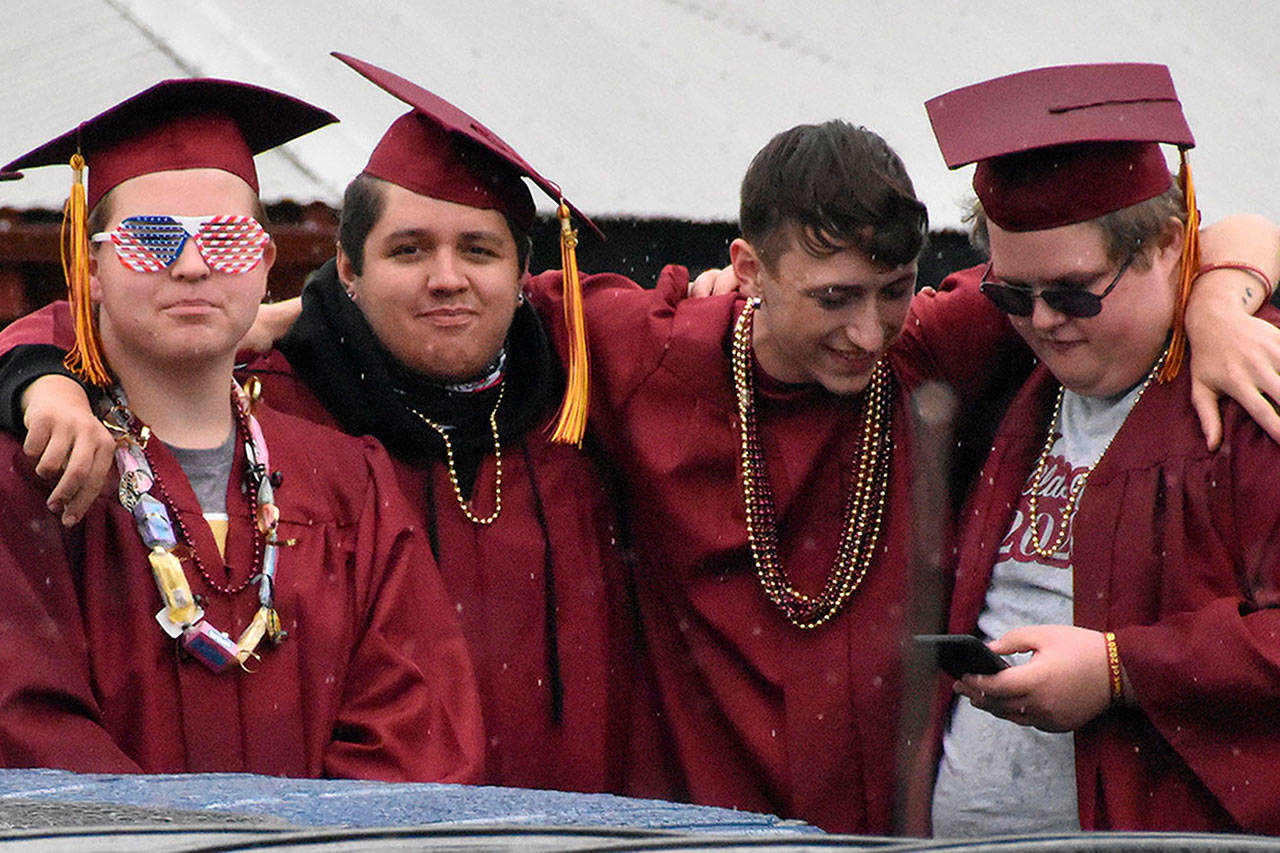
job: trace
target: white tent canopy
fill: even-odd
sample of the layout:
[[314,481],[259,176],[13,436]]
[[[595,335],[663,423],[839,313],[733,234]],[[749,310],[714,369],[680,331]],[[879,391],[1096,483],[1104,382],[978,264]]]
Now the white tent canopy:
[[[921,106],[925,99],[960,85],[1038,65],[1099,61],[1153,61],[1169,65],[1199,145],[1191,157],[1202,210],[1211,219],[1236,210],[1256,210],[1280,221],[1280,169],[1269,132],[1280,126],[1276,51],[1280,4],[1229,0],[1197,5],[1153,0],[972,0],[963,4],[920,0],[740,0],[452,0],[7,0],[0,99],[7,121],[0,158],[5,162],[161,78],[190,75],[229,77],[280,89],[333,110],[343,121],[259,159],[264,199],[338,203],[344,183],[360,170],[374,141],[405,107],[326,54],[339,49],[395,71],[450,99],[504,137],[588,213],[726,220],[735,219],[738,182],[751,157],[773,133],[797,123],[839,117],[875,128],[901,152],[937,227],[957,225],[970,174],[945,170]],[[66,194],[66,169],[31,171],[25,181],[0,185],[0,206],[57,207]]]

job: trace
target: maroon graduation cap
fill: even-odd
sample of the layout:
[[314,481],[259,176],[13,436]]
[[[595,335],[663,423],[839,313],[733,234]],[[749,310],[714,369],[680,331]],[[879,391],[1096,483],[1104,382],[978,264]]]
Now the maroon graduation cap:
[[951,169],[976,161],[973,186],[988,219],[1007,231],[1036,231],[1087,221],[1161,195],[1173,185],[1159,142],[1176,145],[1180,153],[1180,180],[1186,204],[1186,220],[1175,316],[1168,356],[1157,379],[1165,383],[1178,374],[1185,352],[1183,320],[1191,286],[1199,265],[1199,219],[1186,151],[1195,145],[1167,68],[1159,64],[1113,63],[1042,68],[1009,75],[955,90],[925,102],[943,156]]
[[110,189],[133,177],[157,171],[199,168],[218,168],[243,178],[255,191],[259,190],[253,156],[338,120],[332,114],[300,100],[272,90],[233,81],[208,78],[182,78],[162,81],[5,165],[4,171],[68,163],[79,152],[90,170],[86,207],[91,210]]
[[602,231],[578,209],[564,200],[559,186],[540,174],[508,144],[474,118],[433,93],[396,74],[338,51],[331,54],[384,90],[409,105],[413,109],[393,122],[374,149],[364,172],[426,196],[484,209],[495,209],[506,215],[527,232],[534,222],[535,204],[522,178],[529,178],[557,203],[564,201],[576,216],[603,239]]
[[1159,195],[1172,185],[1168,168],[1158,142],[1189,149],[1195,144],[1166,66],[1154,64],[1112,63],[1037,68],[960,88],[926,101],[926,108],[945,161],[951,169],[977,162],[973,185],[987,217],[1008,231],[1040,230],[1089,220]]

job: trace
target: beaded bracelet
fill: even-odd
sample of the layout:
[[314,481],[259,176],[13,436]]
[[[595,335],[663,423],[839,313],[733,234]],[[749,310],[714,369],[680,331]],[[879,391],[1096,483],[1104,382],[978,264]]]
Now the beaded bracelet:
[[1116,635],[1112,632],[1105,632],[1104,637],[1106,648],[1107,660],[1110,677],[1110,701],[1113,706],[1123,701],[1124,689],[1122,669],[1116,642]]
[[1232,269],[1250,273],[1254,276],[1263,284],[1266,294],[1264,298],[1264,303],[1270,299],[1274,289],[1274,284],[1266,273],[1258,267],[1248,263],[1233,261],[1225,261],[1202,264],[1197,270],[1192,281],[1209,272],[1222,269]]

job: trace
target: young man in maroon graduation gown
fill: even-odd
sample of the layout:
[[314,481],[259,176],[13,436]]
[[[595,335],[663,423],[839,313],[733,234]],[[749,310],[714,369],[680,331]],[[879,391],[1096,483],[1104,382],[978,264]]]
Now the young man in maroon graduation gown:
[[628,692],[632,669],[642,660],[625,603],[622,538],[603,475],[580,448],[551,440],[549,432],[564,383],[547,338],[522,292],[535,209],[526,176],[560,201],[559,191],[507,145],[453,106],[399,76],[355,58],[338,57],[412,109],[391,124],[344,197],[338,257],[312,275],[304,292],[301,314],[273,353],[251,366],[269,388],[288,396],[288,410],[382,440],[398,461],[397,473],[427,532],[475,659],[487,734],[485,780],[491,784],[583,791],[621,791],[632,707]]
[[235,346],[255,316],[276,249],[261,227],[253,155],[334,120],[329,114],[276,92],[227,81],[175,80],[158,84],[16,161],[26,168],[83,159],[92,171],[85,200],[78,185],[69,204],[70,292],[78,310],[74,367],[103,392],[118,438],[119,488],[98,496],[79,525],[66,530],[44,508],[47,492],[15,439],[2,438],[0,577],[4,639],[0,653],[0,763],[9,767],[45,766],[97,772],[243,771],[277,775],[471,782],[479,772],[483,737],[472,669],[456,617],[383,450],[373,443],[276,413],[231,380]]
[[[1275,476],[1280,450],[1234,403],[1225,404],[1222,451],[1206,451],[1189,404],[1186,368],[1165,385],[1155,375],[1177,370],[1180,284],[1219,275],[1218,264],[1199,265],[1194,248],[1194,198],[1189,180],[1173,182],[1158,142],[1189,148],[1193,141],[1164,66],[1120,64],[1039,69],[956,90],[928,103],[944,158],[952,168],[977,161],[974,183],[991,254],[983,286],[1041,360],[1004,419],[964,519],[950,629],[980,634],[1000,654],[1024,653],[1003,674],[965,677],[950,708],[931,803],[936,835],[1093,829],[1209,830],[1280,833],[1275,787],[1280,747],[1280,519]],[[1280,263],[1274,254],[1262,268],[1226,263],[1251,275],[1241,299],[1256,307],[1270,294]]]
[[[733,268],[758,303],[731,296],[687,300],[684,271],[669,270],[653,291],[637,290],[623,280],[593,276],[585,293],[593,356],[591,427],[619,469],[641,561],[636,576],[642,620],[653,659],[676,776],[670,796],[798,817],[835,831],[887,833],[890,825],[907,550],[911,439],[906,394],[943,365],[968,400],[981,401],[990,377],[972,366],[1009,362],[1007,324],[976,292],[937,294],[915,306],[927,318],[945,301],[968,333],[932,338],[909,312],[927,217],[898,158],[879,136],[840,121],[780,133],[757,157],[743,182],[742,238],[732,245]],[[742,478],[755,500],[745,516]]]
[[[451,105],[404,79],[355,58],[341,60],[412,108],[390,125],[344,198],[338,256],[311,275],[301,302],[301,313],[276,348],[248,366],[275,407],[310,420],[379,439],[394,457],[396,475],[443,575],[475,661],[487,733],[484,782],[512,786],[591,791],[620,791],[628,740],[639,740],[648,722],[629,695],[631,674],[643,661],[626,606],[620,532],[604,478],[583,450],[548,439],[563,380],[541,323],[521,294],[535,209],[524,175],[558,198],[558,191],[507,145]],[[6,343],[67,344],[64,306],[54,305],[6,329]],[[59,417],[72,409],[55,403]],[[37,359],[33,373],[49,369]]]

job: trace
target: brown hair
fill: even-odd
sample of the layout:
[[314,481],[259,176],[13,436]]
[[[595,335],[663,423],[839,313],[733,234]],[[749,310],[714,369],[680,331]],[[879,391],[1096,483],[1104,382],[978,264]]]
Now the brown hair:
[[797,126],[775,136],[753,159],[742,182],[739,224],[744,239],[751,243],[766,264],[772,266],[794,238],[810,255],[825,256],[853,247],[872,262],[890,269],[914,261],[923,247],[927,231],[927,210],[915,195],[913,185],[897,153],[873,131],[837,119],[822,124]]
[[[1175,178],[1171,187],[1163,193],[1145,201],[1108,213],[1089,221],[1101,230],[1108,260],[1113,264],[1119,265],[1132,256],[1135,269],[1149,269],[1151,261],[1151,249],[1159,247],[1159,243],[1171,217],[1185,223],[1187,218],[1183,191]],[[971,240],[976,247],[989,254],[989,237],[985,213],[980,202],[974,197],[964,221],[972,223]]]

